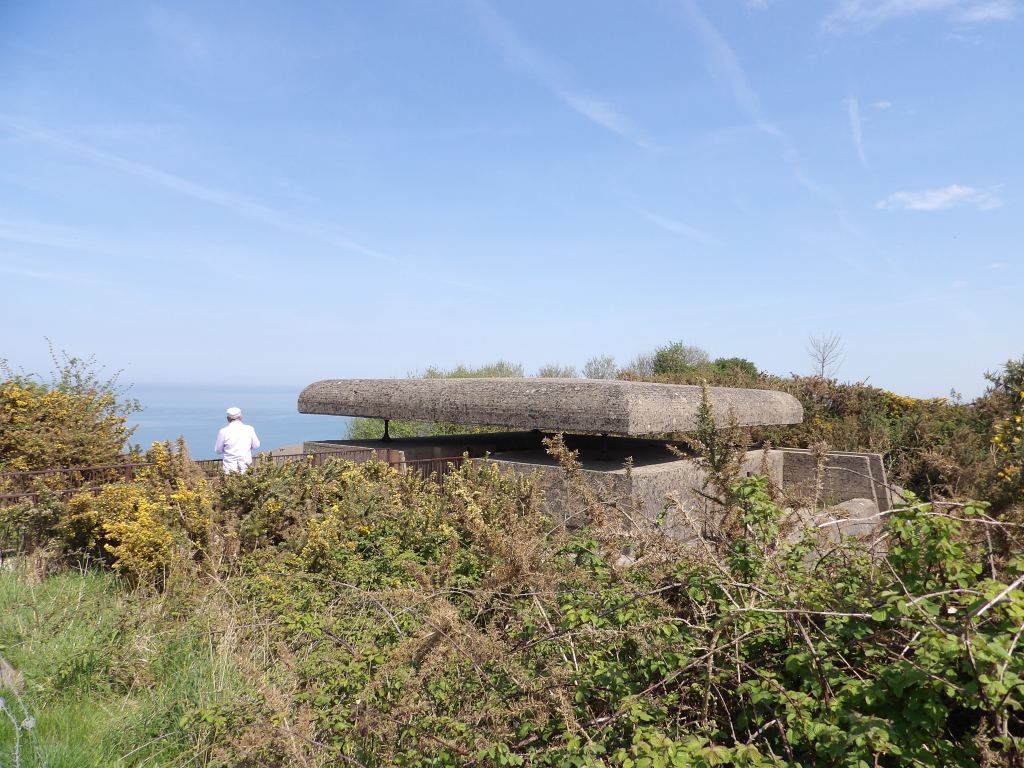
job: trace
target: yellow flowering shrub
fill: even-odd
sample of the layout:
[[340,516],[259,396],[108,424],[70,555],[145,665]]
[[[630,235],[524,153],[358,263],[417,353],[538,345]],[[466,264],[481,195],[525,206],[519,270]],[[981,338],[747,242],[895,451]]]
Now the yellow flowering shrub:
[[899,417],[910,411],[918,405],[919,401],[915,398],[910,397],[887,391],[882,391],[882,396],[885,402],[887,414],[891,417]]
[[203,473],[190,459],[183,440],[179,439],[176,450],[168,443],[154,442],[144,458],[152,465],[139,472],[139,478],[161,493],[170,507],[175,523],[193,544],[203,550],[209,542],[209,532],[213,510],[209,485]]
[[1016,394],[1013,411],[1006,417],[996,422],[992,441],[998,470],[997,475],[1012,502],[1024,501],[1024,387]]
[[104,382],[93,370],[93,361],[64,356],[55,358],[56,370],[47,384],[37,378],[13,373],[1,359],[0,361],[0,471],[21,471],[62,467],[103,465],[127,461],[125,450],[133,429],[127,425],[127,417],[140,408],[135,401],[125,400],[114,378]]
[[168,524],[172,517],[172,511],[166,497],[153,493],[142,483],[108,485],[96,496],[86,493],[75,495],[69,502],[69,514],[63,525],[68,545],[82,554],[103,559],[119,571],[138,579],[168,566],[174,554],[175,536]]
[[104,547],[113,558],[113,566],[116,570],[138,577],[170,565],[174,552],[175,537],[164,521],[167,509],[161,502],[143,498],[130,508],[111,508],[112,515],[101,522],[106,540]]
[[101,560],[138,582],[154,576],[178,559],[190,559],[208,547],[212,512],[210,491],[205,480],[187,482],[184,478],[171,476],[165,478],[149,475],[130,483],[106,485],[98,494],[82,493],[75,495],[68,503],[68,512],[59,527],[65,547],[71,552]]

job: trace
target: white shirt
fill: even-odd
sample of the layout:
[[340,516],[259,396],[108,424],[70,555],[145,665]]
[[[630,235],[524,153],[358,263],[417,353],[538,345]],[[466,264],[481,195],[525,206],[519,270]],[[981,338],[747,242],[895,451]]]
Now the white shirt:
[[241,461],[247,465],[252,462],[252,451],[260,448],[260,442],[253,427],[245,424],[240,420],[234,420],[219,430],[214,449],[216,453],[223,454],[226,461]]

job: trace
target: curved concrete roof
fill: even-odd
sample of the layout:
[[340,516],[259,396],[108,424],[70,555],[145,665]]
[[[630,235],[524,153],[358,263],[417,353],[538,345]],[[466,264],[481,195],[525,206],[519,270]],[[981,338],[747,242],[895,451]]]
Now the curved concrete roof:
[[[298,411],[304,413],[486,425],[579,433],[603,433],[632,436],[693,430],[701,397],[701,387],[611,380],[512,378],[467,379],[334,379],[312,383],[299,396]],[[731,412],[739,425],[799,424],[803,416],[801,404],[791,395],[778,391],[709,387],[709,395],[717,422],[725,424]]]

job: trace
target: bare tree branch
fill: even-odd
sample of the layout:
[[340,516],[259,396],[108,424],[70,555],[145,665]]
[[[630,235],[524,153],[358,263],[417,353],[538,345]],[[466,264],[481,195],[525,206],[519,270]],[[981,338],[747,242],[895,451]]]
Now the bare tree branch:
[[831,378],[835,375],[845,356],[845,348],[842,342],[841,336],[837,333],[832,332],[827,334],[810,335],[808,340],[807,351],[814,365],[814,375],[820,378]]

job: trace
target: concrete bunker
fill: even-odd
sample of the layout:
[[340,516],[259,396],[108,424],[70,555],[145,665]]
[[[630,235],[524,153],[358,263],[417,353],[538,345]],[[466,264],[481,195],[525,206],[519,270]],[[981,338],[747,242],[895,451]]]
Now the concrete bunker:
[[[541,442],[546,435],[562,433],[568,448],[577,451],[586,479],[612,496],[638,500],[644,517],[661,520],[667,531],[683,538],[692,526],[682,516],[709,514],[708,501],[697,492],[704,484],[704,472],[686,443],[670,439],[671,435],[694,430],[704,390],[694,386],[608,380],[496,378],[490,379],[333,379],[313,383],[299,395],[298,410],[302,413],[368,417],[385,421],[384,435],[378,440],[327,439],[306,441],[304,451],[314,452],[360,448],[386,448],[400,453],[403,462],[466,455],[475,460],[491,460],[512,471],[534,475],[544,489],[550,516],[570,524],[574,515],[565,475]],[[815,492],[830,507],[855,499],[871,500],[871,509],[884,512],[891,508],[884,467],[878,454],[830,453],[825,457],[823,483],[816,488],[818,459],[807,450],[771,448],[747,451],[742,467],[747,474],[762,473],[786,493]],[[741,426],[800,424],[803,414],[800,402],[787,393],[767,390],[709,387],[708,398],[718,424],[731,419]],[[492,427],[511,431],[391,439],[385,426],[391,418]]]

